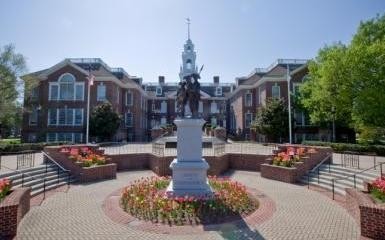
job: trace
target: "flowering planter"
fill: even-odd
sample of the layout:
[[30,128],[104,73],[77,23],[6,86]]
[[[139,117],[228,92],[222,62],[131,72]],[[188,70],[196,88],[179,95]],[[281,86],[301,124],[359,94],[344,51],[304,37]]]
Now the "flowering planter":
[[353,217],[360,226],[361,228],[361,235],[368,238],[375,239],[384,239],[385,233],[385,204],[378,204],[374,202],[374,201],[368,193],[362,192],[355,189],[350,188],[346,190],[346,206],[348,211]]
[[17,227],[19,223],[24,216],[30,209],[30,198],[31,188],[17,188],[4,198],[0,203],[0,239],[12,239],[16,235],[17,231]]
[[284,182],[291,183],[295,183],[297,179],[297,168],[295,167],[285,167],[267,164],[262,164],[260,168],[261,170],[261,176],[267,178]]
[[[116,178],[117,167],[115,163],[110,163],[110,160],[106,161],[106,164],[100,165],[96,165],[88,167],[82,167],[82,164],[76,161],[70,160],[68,153],[64,153],[60,151],[64,146],[54,146],[52,147],[45,147],[44,151],[58,163],[65,168],[71,171],[71,175],[81,182],[86,182],[97,181],[107,179],[111,179]],[[93,145],[89,146],[90,145],[74,145],[70,148],[78,148],[87,147],[91,149],[94,153],[98,154],[103,155],[104,151],[98,149],[98,147]]]

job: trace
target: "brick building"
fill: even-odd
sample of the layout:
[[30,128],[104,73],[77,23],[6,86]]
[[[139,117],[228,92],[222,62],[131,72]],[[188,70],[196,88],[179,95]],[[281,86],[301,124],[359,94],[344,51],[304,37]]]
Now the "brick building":
[[[110,102],[115,110],[122,116],[122,122],[113,139],[115,141],[146,141],[151,140],[151,129],[155,129],[167,124],[171,124],[176,117],[176,96],[178,81],[167,82],[164,76],[159,76],[158,81],[143,83],[142,78],[129,75],[123,68],[111,68],[99,58],[83,58],[79,59],[67,59],[47,69],[29,74],[21,78],[28,82],[32,78],[37,79],[38,83],[29,96],[25,96],[22,132],[22,138],[23,142],[48,141],[62,141],[85,142],[88,93],[87,89],[89,76],[94,76],[94,83],[90,88],[90,109],[105,101]],[[289,73],[291,79],[290,83],[291,92],[295,93],[300,85],[306,78],[307,73],[306,60],[288,59],[279,59],[266,69],[256,68],[249,76],[236,78],[236,83],[224,83],[220,82],[219,76],[214,76],[212,81],[201,80],[201,100],[199,104],[199,113],[210,125],[225,127],[230,134],[237,135],[245,139],[253,139],[261,142],[266,141],[264,136],[252,134],[250,126],[259,108],[265,104],[267,98],[282,98],[287,100],[287,77]],[[304,114],[294,110],[293,141],[298,142],[304,139],[316,139],[320,137],[318,128],[308,124],[308,120]],[[198,67],[196,63],[196,54],[193,43],[189,36],[182,51],[182,63],[180,67],[179,80],[190,73],[198,73]]]

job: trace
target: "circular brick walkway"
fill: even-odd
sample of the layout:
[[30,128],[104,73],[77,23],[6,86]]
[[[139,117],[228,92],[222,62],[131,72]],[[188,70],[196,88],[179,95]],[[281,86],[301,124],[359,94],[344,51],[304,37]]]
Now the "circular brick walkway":
[[186,235],[161,233],[147,232],[133,227],[135,222],[130,224],[117,223],[111,220],[105,213],[103,209],[103,204],[108,196],[115,191],[127,185],[131,181],[140,177],[153,175],[151,171],[134,171],[118,173],[117,179],[85,185],[72,186],[68,192],[59,192],[49,197],[39,206],[33,207],[20,224],[18,231],[18,239],[133,239],[137,240],[146,239],[261,239],[359,239],[359,228],[343,208],[326,197],[316,192],[308,190],[302,187],[261,178],[258,172],[235,171],[229,175],[233,178],[247,185],[248,187],[258,189],[274,201],[276,209],[272,217],[263,222],[257,222],[251,225],[243,224],[244,225],[224,224],[219,228],[212,229],[208,228],[203,233]]

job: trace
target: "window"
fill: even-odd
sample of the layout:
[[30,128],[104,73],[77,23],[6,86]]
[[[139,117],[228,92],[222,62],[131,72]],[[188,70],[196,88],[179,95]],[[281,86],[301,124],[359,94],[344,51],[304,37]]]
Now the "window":
[[71,74],[70,73],[66,73],[62,75],[59,78],[58,82],[50,82],[49,85],[49,100],[79,100],[83,101],[84,99],[84,82],[74,82],[76,81],[75,77]]
[[97,87],[97,101],[105,101],[106,99],[106,86],[102,83],[100,83]]
[[218,86],[217,88],[216,86],[216,96],[222,96],[222,87]]
[[156,108],[154,107],[156,107],[154,101],[152,104],[152,112],[155,112]]
[[54,133],[50,132],[51,133],[47,133],[47,142],[56,142],[57,140],[56,135],[58,134]]
[[116,88],[116,103],[119,103],[120,94],[120,90],[118,86]]
[[60,142],[73,142],[73,133],[58,133],[57,136],[57,140]]
[[188,59],[186,62],[186,68],[189,70],[193,69],[192,68],[192,63],[191,59]]
[[166,125],[167,121],[166,117],[162,117],[161,120],[161,125]]
[[217,125],[217,121],[216,117],[212,117],[211,120],[211,125],[212,127],[216,127]]
[[31,94],[31,100],[37,100],[38,96],[38,87],[34,87],[33,89],[32,87]]
[[82,143],[82,133],[74,133],[74,142],[77,143]]
[[166,113],[167,111],[167,102],[166,101],[162,101],[161,104],[161,113]]
[[83,114],[84,116],[84,110],[81,108],[75,108],[77,109],[71,108],[62,108],[58,109],[49,109],[48,112],[48,125],[56,125],[69,126],[67,125],[74,126],[82,126],[83,124],[84,119]]
[[245,128],[249,128],[251,127],[252,119],[252,113],[246,113],[245,116]]
[[48,125],[57,125],[57,109],[48,109]]
[[75,79],[73,75],[68,73],[64,73],[58,80],[60,88],[60,100],[73,100],[74,98],[74,93]]
[[75,89],[75,100],[79,100],[83,101],[84,99],[84,83],[76,83],[75,86],[76,86]]
[[260,103],[261,105],[265,105],[266,103],[266,91],[264,90],[262,91],[260,91]]
[[38,116],[38,111],[35,107],[35,109],[33,109],[29,116],[29,125],[34,126],[38,125],[37,124]]
[[199,113],[203,113],[203,102],[201,101],[199,101],[198,111]]
[[216,102],[211,102],[211,110],[210,108],[211,112],[212,113],[218,113],[218,107]]
[[249,92],[245,94],[245,106],[247,107],[251,107],[252,105],[252,93]]
[[50,83],[49,86],[49,100],[58,100],[59,85],[55,83]]
[[29,134],[28,135],[28,142],[36,142],[37,141],[37,137],[35,133],[31,133]]
[[280,99],[280,87],[276,82],[274,86],[272,86],[272,98],[279,99]]
[[157,86],[156,89],[156,94],[157,96],[161,96],[162,94],[162,87],[161,86]]
[[125,123],[126,127],[132,127],[133,123],[133,117],[132,113],[126,113],[125,116]]
[[127,91],[126,94],[126,106],[132,106],[133,104],[133,95],[131,91]]
[[81,109],[77,108],[79,109],[74,109],[75,113],[75,121],[74,125],[83,125],[83,109]]

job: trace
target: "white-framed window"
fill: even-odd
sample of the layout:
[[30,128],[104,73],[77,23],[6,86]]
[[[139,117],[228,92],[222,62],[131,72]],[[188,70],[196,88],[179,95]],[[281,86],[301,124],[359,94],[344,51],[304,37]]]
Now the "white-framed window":
[[280,99],[280,87],[276,82],[274,86],[272,86],[272,98],[279,99]]
[[35,108],[34,108],[29,115],[29,125],[31,126],[35,126],[37,125],[38,117],[38,110]]
[[82,108],[50,108],[52,109],[48,109],[48,126],[81,126],[83,125],[84,117],[84,109]]
[[245,128],[249,128],[251,127],[252,119],[253,115],[252,117],[252,113],[248,112],[249,113],[245,113]]
[[211,102],[210,111],[212,113],[218,113],[218,104],[215,102]]
[[212,117],[211,120],[211,125],[212,127],[217,126],[217,118],[216,117]]
[[133,94],[132,92],[128,90],[126,93],[126,106],[132,106],[133,104]]
[[97,87],[97,101],[105,101],[106,99],[106,85],[103,84],[105,83],[100,83]]
[[161,104],[161,113],[167,113],[167,102],[166,101],[162,101]]
[[259,100],[260,98],[259,102],[260,101],[259,103],[264,106],[266,103],[266,90],[261,91],[260,89]]
[[76,100],[83,101],[84,99],[84,82],[76,82],[75,78],[72,74],[68,73],[63,73],[59,78],[57,82],[50,82],[49,85],[49,100]]
[[217,86],[216,89],[216,96],[222,96],[222,87],[221,86]]
[[247,107],[251,107],[252,105],[252,94],[251,92],[247,92],[245,95],[245,106]]
[[161,125],[166,125],[167,124],[167,120],[166,117],[162,117],[161,120]]
[[56,142],[57,140],[57,133],[50,132],[46,134],[46,141],[49,142]]
[[46,134],[46,141],[49,142],[53,142],[62,141],[76,143],[82,143],[83,139],[83,135],[82,133],[66,132],[50,132]]
[[132,113],[129,112],[125,114],[125,126],[128,127],[132,127],[133,125],[133,117]]
[[161,96],[162,94],[162,87],[161,86],[157,86],[156,89],[156,96]]
[[199,101],[198,110],[199,113],[203,113],[203,102],[201,101]]
[[31,100],[37,100],[38,96],[38,86],[35,87],[31,89],[31,95],[30,93]]

